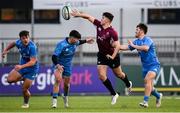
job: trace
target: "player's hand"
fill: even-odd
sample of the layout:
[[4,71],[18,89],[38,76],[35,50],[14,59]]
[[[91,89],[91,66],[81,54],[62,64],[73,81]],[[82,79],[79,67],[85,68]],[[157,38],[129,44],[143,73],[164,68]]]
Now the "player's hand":
[[92,37],[88,37],[87,39],[86,37],[86,43],[90,44],[94,43],[94,39]]
[[63,72],[64,70],[64,66],[63,66],[59,64],[56,65],[58,71]]
[[114,59],[111,55],[107,54],[106,56],[108,60],[109,59],[113,60]]
[[23,68],[22,65],[15,65],[15,68],[13,68],[17,71],[18,71]]
[[75,17],[79,17],[80,16],[80,12],[76,9],[73,9],[70,14]]
[[128,40],[128,44],[131,46],[133,46],[134,45],[131,40]]
[[5,50],[2,52],[2,58],[5,58],[5,55],[9,52]]

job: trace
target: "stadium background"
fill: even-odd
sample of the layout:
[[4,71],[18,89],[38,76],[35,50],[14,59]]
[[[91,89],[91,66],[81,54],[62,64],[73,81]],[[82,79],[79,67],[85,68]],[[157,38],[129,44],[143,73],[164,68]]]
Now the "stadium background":
[[[173,94],[179,94],[180,90],[180,31],[179,33],[180,25],[180,0],[135,0],[137,1],[129,0],[120,0],[118,1],[114,0],[108,1],[110,0],[71,0],[67,1],[63,0],[19,0],[13,0],[14,4],[9,0],[2,0],[0,7],[0,51],[2,52],[3,49],[9,42],[17,39],[19,31],[24,30],[29,30],[33,41],[38,45],[39,53],[39,59],[41,68],[39,74],[34,84],[31,89],[32,95],[48,95],[51,93],[53,81],[53,76],[50,69],[52,64],[51,60],[51,56],[57,42],[68,36],[69,31],[73,29],[79,30],[83,37],[91,36],[95,37],[96,31],[93,25],[81,19],[75,18],[71,18],[68,22],[61,17],[61,7],[67,4],[71,4],[72,8],[76,8],[91,14],[100,20],[102,12],[109,11],[115,15],[112,25],[117,30],[121,44],[127,44],[127,39],[133,39],[136,25],[140,22],[146,23],[149,27],[149,31],[147,35],[151,36],[156,44],[158,56],[162,67],[159,75],[156,77],[155,84],[161,92],[168,95]],[[97,46],[96,43],[92,45],[85,44],[79,47],[73,60],[73,74],[71,84],[72,84],[70,92],[75,95],[105,95],[109,93],[107,91],[97,78],[96,59]],[[143,89],[143,81],[141,77],[141,71],[140,60],[138,57],[137,52],[121,52],[121,63],[123,70],[129,75],[129,79],[133,81],[133,94],[142,94]],[[10,85],[5,80],[9,71],[13,68],[13,65],[18,63],[19,55],[16,48],[13,48],[5,59],[0,58],[1,65],[0,66],[0,95],[21,95],[21,91],[20,83]],[[110,76],[117,91],[122,95],[126,94],[125,88],[122,82],[116,79],[110,70],[108,70],[108,76]]]

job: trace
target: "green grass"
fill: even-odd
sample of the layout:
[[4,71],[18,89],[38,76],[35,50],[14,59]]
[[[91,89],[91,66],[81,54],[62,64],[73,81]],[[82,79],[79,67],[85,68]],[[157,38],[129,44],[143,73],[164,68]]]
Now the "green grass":
[[61,97],[58,98],[58,108],[55,109],[51,108],[51,97],[49,96],[32,96],[30,99],[30,108],[28,109],[22,109],[21,106],[23,99],[22,97],[0,97],[0,112],[180,112],[180,97],[164,97],[162,101],[162,105],[160,108],[156,108],[155,105],[155,98],[151,96],[150,100],[149,101],[149,107],[147,108],[142,108],[138,105],[142,100],[143,96],[120,96],[116,104],[112,106],[110,103],[112,97],[108,96],[70,96],[69,99],[70,108],[64,108],[63,101]]

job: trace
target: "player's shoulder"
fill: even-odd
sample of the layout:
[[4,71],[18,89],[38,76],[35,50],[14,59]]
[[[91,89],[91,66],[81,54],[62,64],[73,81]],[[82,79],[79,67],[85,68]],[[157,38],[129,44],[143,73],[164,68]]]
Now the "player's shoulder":
[[19,39],[18,38],[15,42],[15,46],[18,48],[23,48],[23,45],[21,40]]
[[93,23],[96,24],[100,25],[101,21],[95,18]]
[[37,48],[36,44],[32,41],[30,40],[29,44],[27,45],[31,48]]
[[116,34],[117,35],[118,34],[116,30],[115,31],[115,27],[114,29],[111,25],[111,27],[109,27],[109,32],[112,34]]
[[151,39],[151,37],[149,36],[144,36],[144,39]]
[[67,39],[68,38],[66,38],[62,40],[57,43],[58,46],[64,46],[68,44]]
[[101,21],[96,18],[94,20],[95,21],[99,22]]
[[149,36],[145,36],[144,39],[146,41],[148,41],[153,42],[152,38]]
[[29,45],[32,46],[36,46],[35,42],[34,42],[30,40]]
[[15,41],[16,45],[20,45],[21,44],[21,40],[19,39],[18,39]]

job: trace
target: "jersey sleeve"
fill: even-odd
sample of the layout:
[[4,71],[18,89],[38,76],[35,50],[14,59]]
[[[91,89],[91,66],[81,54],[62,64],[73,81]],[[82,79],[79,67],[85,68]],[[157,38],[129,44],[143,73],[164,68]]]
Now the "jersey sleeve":
[[31,46],[30,51],[30,57],[37,57],[37,50],[36,52],[37,48],[36,46]]
[[95,26],[100,26],[101,24],[101,22],[99,20],[95,19],[93,23]]
[[59,56],[61,54],[63,47],[61,43],[57,44],[57,45],[54,51],[53,55]]
[[112,40],[114,41],[118,41],[118,35],[116,31],[112,31],[111,34]]

